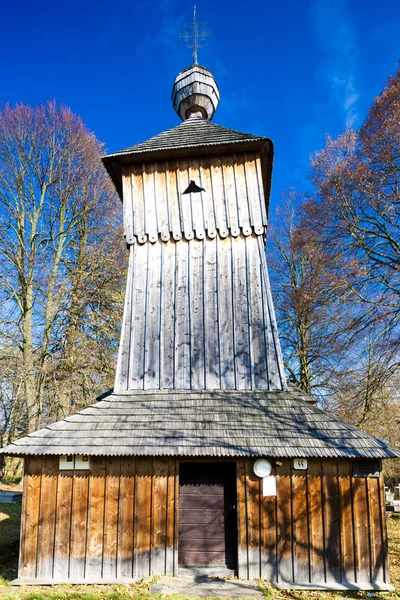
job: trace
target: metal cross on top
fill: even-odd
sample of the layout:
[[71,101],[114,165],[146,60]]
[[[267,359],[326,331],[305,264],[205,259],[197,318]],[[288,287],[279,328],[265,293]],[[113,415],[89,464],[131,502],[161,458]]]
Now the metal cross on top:
[[196,12],[196,5],[194,5],[193,19],[191,23],[183,23],[182,26],[183,31],[178,37],[185,43],[187,48],[191,49],[193,53],[193,64],[198,64],[198,48],[205,48],[205,43],[207,38],[211,37],[211,34],[206,27],[209,23],[205,22],[201,22],[197,21]]

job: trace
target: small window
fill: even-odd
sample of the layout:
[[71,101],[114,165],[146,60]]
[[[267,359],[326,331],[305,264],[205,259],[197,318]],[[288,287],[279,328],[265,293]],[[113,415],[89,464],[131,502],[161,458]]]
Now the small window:
[[86,470],[90,469],[90,461],[87,455],[79,455],[75,456],[71,455],[64,456],[60,456],[59,463],[59,469],[62,470]]
[[352,471],[353,477],[379,477],[380,473],[380,465],[378,461],[357,461],[352,463]]

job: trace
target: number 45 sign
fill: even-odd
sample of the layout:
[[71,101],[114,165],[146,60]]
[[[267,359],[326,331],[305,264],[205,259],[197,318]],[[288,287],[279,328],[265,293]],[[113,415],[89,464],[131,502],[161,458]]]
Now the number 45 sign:
[[297,470],[307,470],[307,459],[301,458],[295,458],[293,462],[294,469]]

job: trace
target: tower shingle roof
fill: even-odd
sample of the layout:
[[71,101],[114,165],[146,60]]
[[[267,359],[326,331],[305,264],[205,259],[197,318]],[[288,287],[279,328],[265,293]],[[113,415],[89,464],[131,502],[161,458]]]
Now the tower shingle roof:
[[127,163],[188,155],[188,150],[192,149],[195,154],[222,152],[228,148],[232,151],[232,146],[237,145],[240,151],[261,149],[264,145],[268,145],[270,149],[271,165],[272,169],[272,162],[273,144],[269,138],[236,131],[216,124],[206,119],[196,118],[191,118],[175,127],[165,131],[145,141],[106,156],[102,160],[120,195],[122,197],[121,177],[122,166]]
[[78,454],[113,456],[171,456],[228,457],[251,456],[349,458],[389,458],[400,457],[400,451],[389,447],[386,443],[320,410],[308,402],[311,398],[294,387],[286,391],[265,392],[257,391],[142,391],[113,394],[80,412],[12,443],[0,452],[13,455],[53,455]]

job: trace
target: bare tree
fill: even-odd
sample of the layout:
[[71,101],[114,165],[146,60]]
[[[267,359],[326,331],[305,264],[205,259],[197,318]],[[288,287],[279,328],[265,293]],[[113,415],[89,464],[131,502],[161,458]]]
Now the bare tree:
[[340,284],[335,278],[330,257],[325,252],[314,232],[306,227],[302,221],[302,205],[305,199],[292,188],[283,198],[282,206],[278,209],[274,219],[276,223],[269,232],[268,260],[271,268],[271,278],[283,351],[290,381],[308,393],[313,392],[325,396],[330,389],[336,372],[342,368],[341,364],[349,339],[347,324],[349,320],[347,307],[339,300]]
[[[316,231],[331,257],[335,257],[338,266],[337,275],[351,294],[352,301],[360,306],[359,328],[374,329],[374,335],[384,336],[387,345],[400,348],[400,157],[400,69],[394,77],[390,77],[381,95],[375,100],[364,124],[359,132],[348,130],[336,140],[327,139],[326,147],[314,156],[312,162],[312,179],[318,193],[316,197],[308,206],[309,226]],[[393,367],[398,366],[398,357],[389,349]]]
[[[45,413],[50,413],[56,390],[63,397],[64,392],[53,385],[70,359],[77,342],[71,342],[72,330],[79,328],[82,340],[90,337],[90,319],[97,332],[104,329],[104,321],[110,320],[119,309],[122,272],[124,267],[119,245],[114,252],[104,251],[103,244],[108,235],[112,240],[119,225],[119,211],[115,210],[116,196],[99,160],[103,147],[85,127],[82,121],[67,108],[49,102],[42,106],[32,107],[21,104],[14,107],[6,105],[0,110],[0,300],[5,309],[2,345],[18,353],[21,366],[22,393],[26,414],[25,430],[32,431],[38,428]],[[116,325],[115,319],[108,331],[107,347],[115,345]],[[92,378],[106,379],[99,368]],[[63,413],[68,409],[62,399]],[[93,264],[94,256],[100,264]]]

